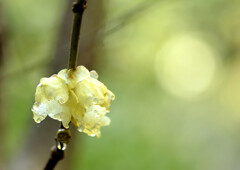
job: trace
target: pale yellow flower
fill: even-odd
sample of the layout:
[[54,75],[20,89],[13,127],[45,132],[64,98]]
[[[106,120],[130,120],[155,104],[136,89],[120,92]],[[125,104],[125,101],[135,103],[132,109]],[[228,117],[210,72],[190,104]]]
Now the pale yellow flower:
[[60,71],[57,75],[54,75],[48,78],[42,78],[36,89],[35,98],[35,102],[32,109],[33,113],[33,118],[38,124],[48,116],[56,120],[61,121],[64,127],[68,128],[71,121],[76,127],[77,125],[79,131],[87,134],[91,136],[95,136],[100,137],[101,134],[100,129],[102,126],[106,126],[110,124],[110,119],[106,115],[110,110],[110,106],[115,97],[113,93],[107,89],[107,88],[104,84],[97,80],[98,74],[94,71],[89,72],[84,66],[78,66],[75,70],[71,69],[69,70],[65,69]]

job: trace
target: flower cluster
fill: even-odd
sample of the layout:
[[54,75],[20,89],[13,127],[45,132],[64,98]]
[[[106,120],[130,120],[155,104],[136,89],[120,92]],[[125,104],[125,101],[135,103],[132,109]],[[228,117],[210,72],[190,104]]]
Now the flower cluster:
[[77,125],[79,131],[87,134],[91,136],[95,136],[100,137],[101,134],[100,129],[102,126],[106,126],[110,124],[110,119],[106,115],[110,110],[110,106],[115,97],[113,93],[107,89],[107,88],[104,84],[97,80],[99,75],[94,71],[89,72],[84,66],[78,66],[75,70],[71,69],[70,70],[66,69],[62,70],[56,75],[54,75],[48,78],[42,78],[39,84],[36,89],[35,98],[35,102],[32,109],[33,113],[33,118],[38,124],[48,116],[56,120],[61,121],[64,127],[68,128],[71,121],[76,127]]

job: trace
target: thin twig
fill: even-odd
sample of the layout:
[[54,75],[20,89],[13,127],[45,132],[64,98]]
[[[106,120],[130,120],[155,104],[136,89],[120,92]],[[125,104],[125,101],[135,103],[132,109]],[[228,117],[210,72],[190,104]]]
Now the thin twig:
[[[70,53],[69,61],[69,65],[68,68],[71,69],[75,69],[76,67],[77,62],[78,50],[80,36],[80,32],[83,14],[83,13],[87,6],[87,0],[77,0],[73,5],[74,20],[73,25],[72,35]],[[56,145],[53,146],[51,150],[51,155],[44,169],[45,170],[53,170],[57,163],[64,158],[64,152],[66,148],[68,143],[70,142],[71,136],[69,129],[65,129],[62,124],[58,130],[56,139]]]
[[74,20],[72,32],[71,47],[70,51],[69,64],[69,69],[75,69],[76,67],[77,62],[78,50],[80,35],[81,24],[82,22],[83,13],[87,6],[87,0],[77,0],[77,1],[73,6]]
[[64,128],[61,122],[61,126],[58,130],[57,135],[55,139],[56,143],[57,144],[53,146],[51,150],[51,155],[44,169],[45,170],[53,170],[57,163],[64,158],[64,151],[66,150],[67,146],[67,145],[70,141],[71,137],[70,131],[69,130]]
[[54,145],[51,150],[51,155],[50,159],[49,159],[47,164],[45,168],[43,169],[46,170],[53,170],[57,163],[64,158],[64,151],[62,150],[60,150]]

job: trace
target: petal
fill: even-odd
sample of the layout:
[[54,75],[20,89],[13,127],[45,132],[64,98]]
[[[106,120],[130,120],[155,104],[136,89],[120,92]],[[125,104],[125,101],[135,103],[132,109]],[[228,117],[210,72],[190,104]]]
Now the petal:
[[88,69],[83,66],[78,66],[74,72],[73,71],[73,76],[74,76],[77,83],[82,80],[87,78],[90,77],[90,74]]
[[64,70],[59,71],[57,75],[57,77],[58,77],[65,81],[66,84],[68,84],[68,80],[69,82],[68,77],[68,70],[66,69],[62,69]]
[[72,77],[77,84],[78,82],[87,78],[90,77],[90,73],[89,73],[88,69],[83,66],[78,66],[75,70],[71,69],[69,71],[69,78],[70,78]]
[[62,121],[62,113],[64,112],[63,105],[62,105],[56,101],[54,100],[50,100],[52,101],[47,101],[46,107],[47,109],[48,116],[56,120],[61,121]]
[[56,76],[52,76],[49,78],[43,78],[40,80],[40,84],[37,87],[35,95],[35,101],[37,102],[41,102],[42,99],[52,100],[56,100],[60,103],[62,104],[66,102],[68,99],[68,88],[64,81]]
[[78,102],[78,100],[76,96],[71,89],[69,92],[69,100],[65,103],[62,105],[61,104],[62,110],[62,111],[59,115],[59,120],[63,122],[62,123],[65,128],[69,128],[69,124],[71,120],[73,114],[77,108]]
[[108,110],[106,111],[109,112],[110,111],[110,107],[112,103],[113,100],[115,100],[115,96],[109,89],[106,94],[105,92],[105,97],[104,95],[105,101],[103,105],[100,105],[104,107]]
[[61,117],[62,123],[65,128],[69,128],[69,124],[71,120],[71,114],[68,112],[63,112],[61,115]]
[[83,107],[79,104],[78,99],[75,93],[71,90],[70,93],[70,98],[67,104],[68,104],[69,109],[69,113],[71,113],[71,117],[70,118],[72,122],[75,126],[79,127],[79,123],[82,119],[85,111],[84,107]]
[[39,104],[36,102],[35,102],[32,109],[33,113],[33,118],[37,124],[38,123],[39,123],[46,118],[47,114],[46,104],[44,103]]
[[81,124],[79,128],[77,129],[81,132],[87,133],[90,136],[95,136],[100,137],[100,129],[102,126],[106,126],[110,124],[110,120],[108,117],[104,116],[106,114],[106,110],[105,108],[98,105],[92,105],[92,106],[88,108],[85,114]]
[[96,103],[100,105],[101,105],[101,106],[106,108],[108,112],[110,111],[110,107],[112,102],[115,98],[115,95],[109,90],[107,88],[103,83],[97,80],[93,79],[92,80],[93,82],[98,89],[98,92],[102,94],[104,97],[104,102],[102,103]]
[[90,73],[89,73],[88,69],[87,69],[83,66],[79,66],[75,69],[71,69],[67,71],[67,76],[65,72],[59,72],[59,76],[60,76],[64,78],[66,83],[68,84],[69,88],[70,89],[74,89],[78,82],[86,78],[90,77]]
[[83,80],[78,83],[75,89],[75,92],[79,100],[79,103],[85,107],[89,107],[90,105],[97,104],[99,105],[104,103],[104,96],[98,84],[94,83],[93,79],[94,80],[98,81],[97,80],[92,78],[88,78]]

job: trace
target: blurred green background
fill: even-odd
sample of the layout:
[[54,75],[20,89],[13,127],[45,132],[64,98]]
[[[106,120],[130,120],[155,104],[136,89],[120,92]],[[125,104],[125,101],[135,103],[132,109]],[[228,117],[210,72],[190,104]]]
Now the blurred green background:
[[[97,71],[100,76],[100,80],[116,95],[116,99],[113,103],[109,115],[112,121],[110,127],[102,127],[102,136],[99,140],[77,132],[75,126],[71,129],[73,137],[66,154],[66,159],[59,163],[56,169],[87,170],[134,170],[239,170],[240,164],[240,28],[240,1],[236,0],[125,0],[88,0],[88,7],[84,16],[80,46],[79,63]],[[37,125],[32,118],[31,108],[34,101],[34,92],[40,78],[49,76],[63,68],[67,68],[72,22],[71,5],[73,0],[1,0],[0,5],[0,43],[3,54],[0,49],[0,81],[1,85],[0,100],[0,169],[22,170],[31,169],[42,170],[49,156],[51,147],[54,143],[54,137],[59,125],[58,122],[48,119]]]

